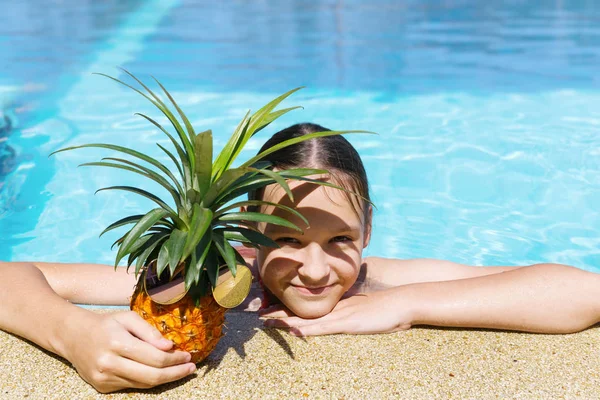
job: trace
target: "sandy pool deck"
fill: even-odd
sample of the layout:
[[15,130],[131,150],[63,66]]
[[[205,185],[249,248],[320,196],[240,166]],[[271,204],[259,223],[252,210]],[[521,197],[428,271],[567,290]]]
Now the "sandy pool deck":
[[343,335],[307,338],[295,338],[282,331],[262,328],[262,324],[255,313],[229,312],[227,320],[227,333],[213,353],[200,366],[195,376],[151,390],[120,392],[108,395],[100,395],[80,378],[69,364],[16,337],[0,331],[0,399],[184,399],[217,398],[236,399],[291,398],[378,399],[382,398],[451,399],[525,398],[530,399],[600,399],[600,326],[571,335],[539,335],[492,331],[415,328],[410,331],[384,335],[356,336]]

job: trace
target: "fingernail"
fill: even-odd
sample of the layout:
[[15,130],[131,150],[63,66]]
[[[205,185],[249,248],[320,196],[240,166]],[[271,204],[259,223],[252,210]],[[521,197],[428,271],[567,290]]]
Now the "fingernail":
[[173,343],[172,341],[165,338],[161,338],[163,339],[160,339],[161,344],[168,345],[172,345]]
[[190,353],[186,353],[185,360],[185,362],[189,362],[190,361],[192,357]]
[[196,365],[194,364],[192,365],[191,365],[189,369],[189,373],[191,374],[196,372]]

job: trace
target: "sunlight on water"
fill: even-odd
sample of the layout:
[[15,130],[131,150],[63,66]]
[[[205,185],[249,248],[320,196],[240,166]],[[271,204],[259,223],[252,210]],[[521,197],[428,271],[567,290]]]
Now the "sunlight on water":
[[295,122],[312,121],[333,129],[364,129],[378,132],[379,136],[357,135],[348,136],[365,160],[376,205],[374,236],[367,254],[402,258],[433,257],[480,265],[561,262],[600,272],[600,224],[597,207],[600,202],[600,127],[598,66],[600,61],[600,10],[594,2],[483,2],[294,0],[278,2],[214,2],[205,0],[60,2],[43,11],[36,0],[22,0],[0,15],[0,107],[18,117],[19,127],[11,133],[0,130],[0,260],[85,261],[111,263],[115,253],[109,249],[117,234],[96,238],[106,225],[128,214],[143,212],[153,206],[129,194],[103,192],[93,195],[98,188],[118,184],[141,184],[140,180],[116,171],[75,167],[81,162],[95,161],[111,153],[86,150],[47,157],[50,152],[69,145],[100,141],[125,145],[161,157],[155,142],[168,143],[156,130],[133,112],[156,113],[140,96],[90,72],[101,72],[121,76],[115,65],[121,65],[145,79],[154,74],[172,90],[198,130],[213,129],[219,148],[249,108],[256,109],[277,95],[299,85],[308,86],[285,104],[305,106],[251,141],[242,157],[252,156],[271,133]]
[[[385,103],[374,94],[359,93],[346,97],[332,96],[326,92],[303,90],[286,102],[286,106],[301,105],[305,107],[278,122],[250,142],[241,159],[251,157],[269,135],[291,123],[313,121],[333,129],[364,129],[376,131],[379,135],[351,135],[347,138],[358,148],[366,164],[376,205],[373,240],[366,254],[405,258],[420,257],[441,258],[471,264],[526,264],[545,261],[566,263],[590,270],[599,270],[600,217],[596,205],[600,203],[600,138],[597,134],[600,113],[594,107],[600,99],[600,94],[562,91],[531,95],[503,94],[485,97],[456,93],[404,97]],[[118,236],[109,234],[98,240],[98,234],[110,223],[126,215],[148,211],[152,204],[133,195],[118,192],[93,194],[99,188],[117,184],[141,185],[142,181],[124,172],[95,168],[76,168],[78,164],[108,156],[110,152],[87,149],[56,155],[52,160],[56,171],[44,191],[48,198],[34,230],[15,236],[23,242],[13,247],[13,260],[28,259],[112,263],[114,255],[109,246]],[[158,131],[142,119],[131,115],[137,111],[157,115],[141,97],[130,91],[109,85],[109,89],[84,102],[72,97],[63,103],[64,117],[72,122],[79,134],[63,143],[49,142],[44,146],[44,153],[69,145],[101,141],[133,147],[169,163],[154,143],[168,143]],[[249,107],[256,109],[277,94],[174,92],[174,96],[190,116],[197,130],[213,129],[217,149],[221,146]],[[145,188],[156,189],[149,183]]]

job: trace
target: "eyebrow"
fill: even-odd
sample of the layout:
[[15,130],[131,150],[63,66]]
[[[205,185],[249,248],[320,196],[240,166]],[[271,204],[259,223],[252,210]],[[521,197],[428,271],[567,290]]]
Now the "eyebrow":
[[[269,224],[266,229],[269,233],[280,234],[295,234],[302,235],[302,233],[287,227],[276,225]],[[362,227],[358,226],[353,226],[346,225],[342,226],[338,226],[331,229],[331,232],[338,233],[336,234],[343,233],[352,233],[361,231]]]

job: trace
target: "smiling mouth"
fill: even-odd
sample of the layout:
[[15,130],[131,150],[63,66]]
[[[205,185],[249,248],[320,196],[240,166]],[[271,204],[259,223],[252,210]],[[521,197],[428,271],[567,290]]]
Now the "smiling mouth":
[[333,285],[331,285],[320,287],[313,288],[309,287],[302,286],[290,285],[302,294],[307,295],[320,295],[326,293],[331,289],[333,288]]

